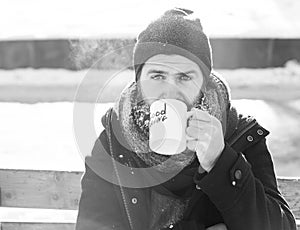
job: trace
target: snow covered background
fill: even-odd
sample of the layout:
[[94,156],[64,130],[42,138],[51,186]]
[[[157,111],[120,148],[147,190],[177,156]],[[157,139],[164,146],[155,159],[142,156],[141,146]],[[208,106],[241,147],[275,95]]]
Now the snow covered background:
[[[96,0],[74,1],[2,0],[1,4],[0,25],[0,40],[20,40],[84,38],[133,38],[149,21],[171,7],[175,6],[194,9],[201,19],[205,30],[212,38],[300,38],[300,0],[226,0],[197,0],[174,0],[166,1],[156,0],[148,1],[132,0],[124,1],[120,0],[100,1]],[[0,70],[0,167],[22,169],[83,170],[83,161],[75,142],[73,130],[73,105],[77,87],[86,74],[86,70],[76,72],[63,69],[29,69]],[[218,70],[226,79],[231,87],[233,102],[241,112],[255,116],[260,123],[271,132],[268,141],[274,160],[277,174],[281,176],[300,176],[300,67],[299,63],[291,61],[282,68]],[[129,70],[121,73],[115,82],[111,80],[101,96],[100,104],[95,111],[95,129],[98,134],[101,130],[100,117],[115,99],[125,85],[133,79],[133,73]],[[90,95],[97,91],[96,82],[105,85],[115,71],[91,71],[92,79],[86,87],[86,95],[80,99],[81,103],[94,102]],[[95,141],[90,140],[90,149]]]
[[[75,141],[73,127],[73,114],[74,98],[77,87],[86,74],[86,70],[76,72],[67,70],[42,69],[38,70],[30,69],[19,69],[15,70],[0,70],[0,106],[1,116],[0,123],[1,131],[0,148],[0,168],[68,170],[83,171],[83,159]],[[300,141],[300,65],[296,62],[290,61],[283,68],[253,69],[218,70],[226,79],[231,87],[233,102],[240,112],[255,116],[261,125],[272,132],[268,137],[268,143],[274,159],[276,171],[279,176],[300,176],[300,170]],[[101,130],[101,116],[111,104],[120,92],[125,85],[133,79],[133,71],[125,70],[106,86],[106,92],[102,94],[102,103],[97,104],[94,115],[95,130],[98,134]],[[104,86],[115,71],[95,71],[93,80],[101,81]],[[80,103],[92,103],[87,90],[87,97]],[[92,148],[94,140],[89,140],[90,149]]]

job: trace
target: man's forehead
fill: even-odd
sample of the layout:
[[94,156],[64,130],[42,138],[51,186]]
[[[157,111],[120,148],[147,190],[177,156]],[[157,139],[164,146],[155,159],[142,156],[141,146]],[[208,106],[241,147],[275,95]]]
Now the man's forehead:
[[145,64],[145,67],[152,68],[157,68],[161,69],[172,68],[177,69],[183,71],[188,71],[196,69],[198,69],[200,70],[197,64],[189,59],[185,57],[178,55],[170,55],[158,54],[160,55],[156,55],[148,59]]

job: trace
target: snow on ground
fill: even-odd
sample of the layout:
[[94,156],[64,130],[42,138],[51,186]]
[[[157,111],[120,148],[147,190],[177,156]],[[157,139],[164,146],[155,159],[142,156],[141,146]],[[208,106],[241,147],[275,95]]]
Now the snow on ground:
[[[77,88],[83,80],[90,79],[83,84],[87,92],[80,100],[86,102],[94,102],[92,96],[101,91],[101,102],[109,102],[114,101],[126,84],[134,79],[133,71],[127,70],[122,71],[116,70],[91,70],[73,71],[62,69],[37,69],[25,68],[27,69],[4,70],[0,70],[0,101],[32,103],[39,102],[50,102],[69,101],[73,103]],[[234,99],[248,98],[257,99],[280,100],[285,100],[297,99],[300,94],[300,65],[295,61],[288,61],[284,67],[277,68],[253,69],[218,70],[228,82]]]
[[[9,71],[0,70],[0,108],[1,114],[0,125],[1,129],[0,134],[0,168],[38,169],[83,171],[83,158],[78,149],[73,130],[73,105],[74,97],[77,87],[85,76],[86,71],[51,70],[47,69],[34,70],[29,68]],[[274,159],[277,174],[281,176],[300,176],[300,157],[299,153],[300,145],[299,139],[300,135],[300,69],[298,64],[294,62],[288,62],[285,68],[259,69],[219,70],[230,84],[233,97],[233,102],[240,112],[255,116],[260,124],[271,132],[267,139]],[[132,71],[127,70],[110,80],[116,71],[93,71],[90,86],[109,83],[110,87],[104,90],[102,102],[112,102],[126,84],[133,79]],[[100,119],[102,115],[111,104],[104,103],[96,106],[94,122],[97,135],[101,130]],[[91,149],[95,140],[90,138],[87,145]],[[86,94],[91,94],[92,87]],[[11,103],[13,102],[26,102],[24,103]],[[56,103],[44,103],[50,101]],[[45,102],[41,103],[31,104],[36,102]],[[91,99],[87,97],[87,102]]]
[[27,69],[4,70],[0,70],[0,101],[13,102],[33,103],[38,102],[51,102],[68,101],[73,102],[79,85],[83,86],[86,93],[78,99],[79,101],[92,102],[96,101],[93,95],[98,95],[100,92],[100,102],[107,102],[114,101],[126,84],[134,79],[133,71],[129,70],[120,71],[118,70],[89,70],[73,71],[62,69],[39,69],[25,68]]
[[[83,158],[78,148],[74,137],[73,120],[73,103],[64,102],[52,103],[23,104],[15,103],[0,103],[1,113],[0,128],[1,126],[0,153],[1,157],[0,168],[33,169],[47,170],[78,171],[84,170],[83,165]],[[295,127],[300,127],[300,120],[290,116],[290,112],[282,110],[272,103],[258,100],[234,100],[233,104],[242,112],[246,114],[254,115],[262,126],[271,131],[271,135],[267,138],[274,157],[277,174],[281,176],[300,176],[300,171],[299,167],[300,161],[300,157],[298,153],[300,146],[298,142],[300,131]],[[100,119],[108,107],[113,104],[101,104],[96,110],[94,123],[96,132],[98,135],[102,129]],[[88,140],[91,150],[95,140]]]
[[[0,168],[31,169],[49,170],[70,171],[83,171],[83,158],[78,149],[73,131],[73,103],[62,102],[60,103],[39,103],[34,105],[14,103],[0,103],[1,113],[0,128],[1,126],[0,151],[1,159],[0,164]],[[101,130],[100,115],[95,118],[95,129],[98,135]],[[101,112],[98,114],[103,114],[111,104],[101,104]],[[90,148],[92,148],[94,140],[90,140]]]

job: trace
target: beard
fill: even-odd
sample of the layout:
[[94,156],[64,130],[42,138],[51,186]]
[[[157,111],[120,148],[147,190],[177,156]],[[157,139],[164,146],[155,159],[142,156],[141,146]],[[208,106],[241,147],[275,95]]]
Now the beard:
[[[136,126],[143,140],[149,140],[149,134],[150,112],[150,108],[151,104],[156,100],[150,100],[145,97],[140,89],[139,84],[136,93],[136,100],[135,104],[132,108],[131,115],[130,113],[130,118]],[[203,105],[202,101],[203,95],[201,91],[200,91],[198,95],[190,102],[182,95],[178,95],[177,101],[178,100],[179,100],[183,102],[187,105],[187,111],[189,111],[193,108],[197,108],[202,110],[206,110],[206,109]],[[189,150],[185,150],[184,152],[189,152]]]
[[[140,149],[136,150],[136,154],[149,166],[154,167],[158,170],[162,172],[171,172],[181,170],[192,162],[193,162],[196,157],[195,152],[190,150],[187,148],[180,153],[172,155],[171,156],[157,153],[150,150],[149,145],[149,133],[150,113],[150,109],[151,101],[144,99],[140,91],[138,94],[138,87],[137,87],[132,96],[131,107],[129,118],[129,123],[132,128],[133,132],[137,133],[134,135],[130,135],[130,139],[133,136],[139,137],[133,141],[133,145],[138,145],[138,143],[144,143],[143,151]],[[197,102],[189,105],[189,109]],[[132,148],[135,149],[135,147]]]

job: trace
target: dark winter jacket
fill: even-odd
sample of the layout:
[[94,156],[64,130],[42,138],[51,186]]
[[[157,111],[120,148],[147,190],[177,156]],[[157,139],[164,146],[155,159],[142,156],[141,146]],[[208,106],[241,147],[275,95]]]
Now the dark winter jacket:
[[[106,114],[104,121],[105,130],[96,141],[91,156],[86,158],[86,170],[82,180],[82,193],[79,206],[79,212],[76,226],[76,230],[113,229],[126,229],[144,230],[149,229],[151,203],[149,197],[150,192],[153,188],[159,193],[170,196],[179,197],[188,194],[191,198],[188,206],[181,221],[169,227],[175,229],[201,230],[218,223],[224,223],[229,230],[283,230],[296,229],[295,220],[286,202],[278,190],[271,156],[266,145],[266,136],[270,133],[258,124],[254,119],[240,117],[238,127],[233,135],[225,141],[225,147],[215,166],[209,173],[200,174],[196,171],[200,163],[196,160],[183,170],[171,180],[156,186],[145,188],[132,188],[116,185],[101,177],[101,173],[104,169],[111,174],[112,180],[117,174],[111,157],[106,152],[111,155],[122,164],[132,167],[137,167],[141,165],[140,159],[132,152],[122,146],[111,131],[110,122],[114,118],[112,110]],[[129,174],[121,176],[124,178],[134,176]],[[176,186],[181,187],[181,191],[175,190]],[[100,173],[95,168],[100,169]]]

